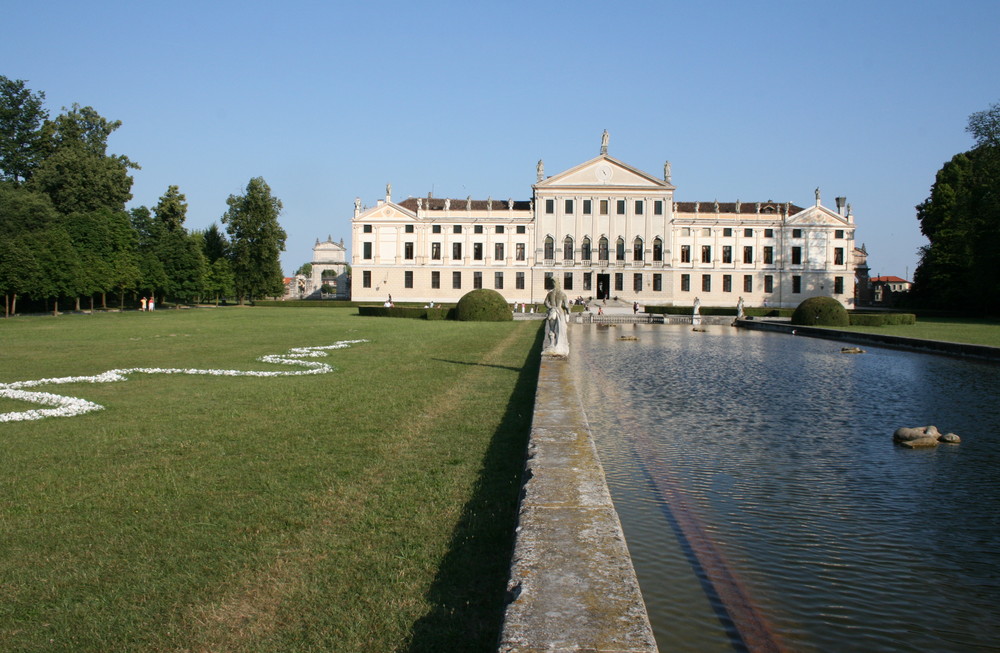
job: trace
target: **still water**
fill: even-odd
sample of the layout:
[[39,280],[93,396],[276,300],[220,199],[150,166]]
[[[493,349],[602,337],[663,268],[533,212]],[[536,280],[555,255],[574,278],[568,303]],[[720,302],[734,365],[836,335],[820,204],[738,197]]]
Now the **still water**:
[[[841,354],[838,342],[712,326],[695,333],[690,326],[621,325],[612,328],[584,324],[571,330],[571,359],[661,651],[787,650],[792,651],[1000,651],[1000,366],[870,347],[863,355]],[[963,443],[910,451],[893,445],[891,436],[896,427],[929,425],[960,434]]]

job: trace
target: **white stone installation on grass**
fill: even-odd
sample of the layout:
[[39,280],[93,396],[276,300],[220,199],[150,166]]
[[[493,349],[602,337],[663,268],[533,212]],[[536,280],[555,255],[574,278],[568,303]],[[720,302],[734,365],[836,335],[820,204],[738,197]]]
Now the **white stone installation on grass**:
[[28,421],[52,417],[70,417],[104,409],[101,405],[83,399],[44,392],[28,391],[24,388],[73,383],[107,383],[127,380],[130,374],[176,374],[222,376],[280,377],[325,374],[335,370],[330,364],[305,359],[327,357],[327,351],[346,348],[354,344],[369,342],[363,339],[339,341],[331,345],[291,348],[286,354],[271,354],[259,357],[258,362],[299,366],[307,369],[291,371],[268,371],[174,368],[138,368],[112,369],[97,375],[50,378],[6,383],[0,383],[0,397],[23,401],[49,407],[15,412],[0,413],[0,422]]

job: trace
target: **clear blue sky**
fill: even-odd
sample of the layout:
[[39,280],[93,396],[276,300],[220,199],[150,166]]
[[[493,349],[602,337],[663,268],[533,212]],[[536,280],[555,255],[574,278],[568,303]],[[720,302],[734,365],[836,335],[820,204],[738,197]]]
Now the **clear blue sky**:
[[913,207],[926,198],[941,163],[973,145],[964,129],[969,114],[1000,101],[1000,0],[784,2],[417,2],[229,1],[4,3],[0,72],[44,93],[52,115],[75,102],[122,122],[108,149],[138,162],[131,205],[155,205],[170,184],[178,184],[190,204],[186,227],[198,230],[220,220],[228,195],[241,193],[251,177],[262,176],[285,205],[280,220],[289,237],[282,262],[286,275],[308,260],[316,238],[349,239],[354,197],[373,205],[391,181],[395,200],[419,196],[529,199],[538,159],[551,175],[598,155],[602,130],[610,131],[610,155],[655,175],[670,159],[679,201],[789,201],[808,207],[818,186],[828,207],[842,194],[852,204],[858,224],[857,241],[867,243],[873,273],[912,276],[922,238]]

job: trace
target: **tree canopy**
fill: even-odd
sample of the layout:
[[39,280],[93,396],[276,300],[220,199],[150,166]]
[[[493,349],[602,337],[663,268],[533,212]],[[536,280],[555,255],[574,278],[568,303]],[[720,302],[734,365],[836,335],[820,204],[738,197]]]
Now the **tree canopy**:
[[1000,105],[994,105],[988,110],[970,115],[967,131],[976,138],[977,146],[969,151],[957,154],[938,171],[928,199],[916,207],[922,233],[928,238],[929,244],[920,249],[921,258],[914,275],[914,296],[928,306],[996,314],[1000,313],[1000,267],[996,266],[997,254],[1000,249]]
[[227,200],[229,210],[221,217],[230,238],[232,269],[235,278],[236,292],[242,302],[246,297],[251,299],[283,294],[283,276],[280,266],[279,253],[284,250],[286,234],[277,220],[282,208],[282,202],[271,194],[271,189],[261,176],[250,179],[243,195],[231,195]]

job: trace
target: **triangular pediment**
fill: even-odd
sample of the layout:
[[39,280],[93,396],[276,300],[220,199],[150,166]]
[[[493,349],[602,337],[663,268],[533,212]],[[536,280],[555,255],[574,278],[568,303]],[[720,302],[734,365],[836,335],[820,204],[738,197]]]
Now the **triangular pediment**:
[[416,221],[416,215],[411,211],[390,201],[391,202],[381,202],[377,205],[364,210],[354,219],[371,222],[386,221],[392,222],[405,221]]
[[805,209],[791,216],[787,219],[786,224],[791,225],[809,225],[832,226],[851,226],[847,218],[821,205],[817,205]]
[[645,188],[661,190],[675,190],[673,185],[606,155],[601,155],[577,166],[536,183],[534,187],[537,190],[550,190],[566,188],[626,188],[630,189]]

